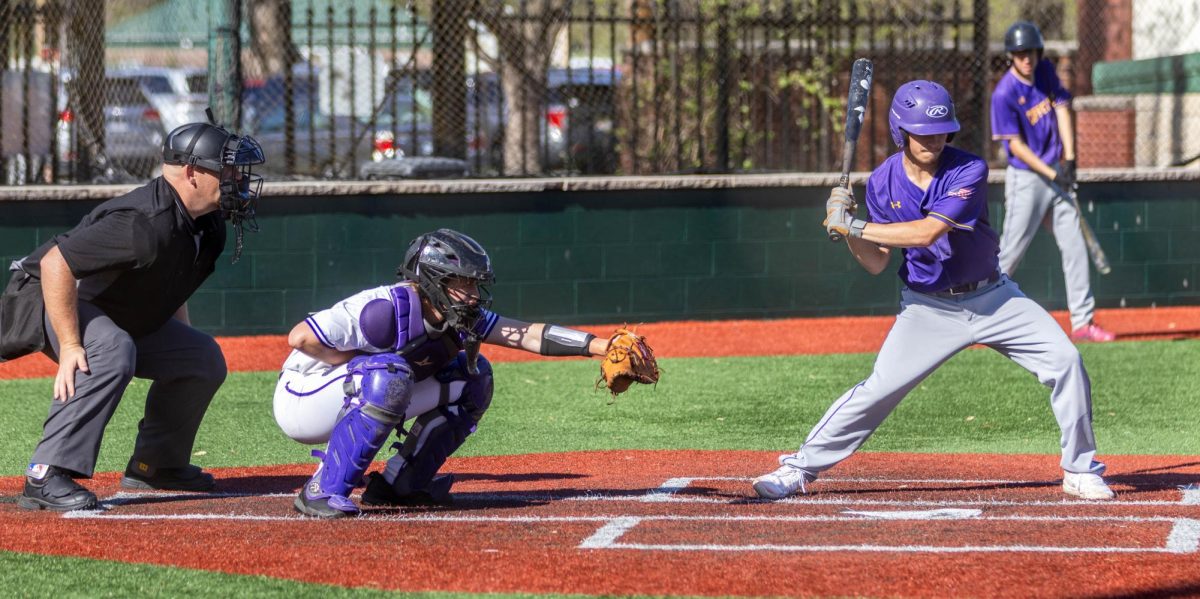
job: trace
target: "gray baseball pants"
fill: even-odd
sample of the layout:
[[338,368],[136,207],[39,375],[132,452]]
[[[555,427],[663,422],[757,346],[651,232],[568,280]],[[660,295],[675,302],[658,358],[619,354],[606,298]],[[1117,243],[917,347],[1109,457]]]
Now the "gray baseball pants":
[[1096,449],[1093,431],[1089,379],[1076,347],[1047,312],[1022,294],[1017,285],[1005,276],[998,281],[968,294],[952,296],[925,294],[906,289],[902,293],[901,310],[878,355],[871,375],[841,396],[814,427],[797,453],[782,456],[780,462],[805,471],[812,478],[847,458],[867,440],[906,395],[939,366],[960,351],[977,343],[991,347],[1026,369],[1051,390],[1050,405],[1060,429],[1061,465],[1065,471],[1103,473],[1103,466],[1094,461]]
[[1060,251],[1072,331],[1089,324],[1094,316],[1095,301],[1091,290],[1088,252],[1079,224],[1080,216],[1075,208],[1056,194],[1049,182],[1035,172],[1009,166],[1006,171],[1005,188],[1005,216],[1001,234],[999,259],[1001,271],[1012,277],[1040,226],[1045,224],[1052,233]]
[[[139,423],[132,458],[156,468],[174,468],[188,465],[196,434],[208,406],[226,376],[226,364],[220,348],[212,337],[172,318],[159,330],[137,339],[132,338],[93,304],[79,301],[80,330],[90,372],[75,372],[76,395],[67,402],[52,401],[42,437],[30,461],[62,467],[90,477],[94,471],[104,430],[133,376],[151,380],[143,418]],[[53,358],[58,359],[59,342],[47,319],[46,327]]]

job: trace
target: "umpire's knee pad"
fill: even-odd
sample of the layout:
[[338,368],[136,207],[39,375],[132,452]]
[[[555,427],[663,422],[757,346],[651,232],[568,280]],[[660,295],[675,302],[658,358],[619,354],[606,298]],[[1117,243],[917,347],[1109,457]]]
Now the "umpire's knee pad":
[[347,369],[348,375],[362,375],[357,392],[364,412],[379,421],[394,424],[402,423],[412,396],[414,383],[411,369],[403,358],[395,354],[385,353],[361,356],[352,359]]

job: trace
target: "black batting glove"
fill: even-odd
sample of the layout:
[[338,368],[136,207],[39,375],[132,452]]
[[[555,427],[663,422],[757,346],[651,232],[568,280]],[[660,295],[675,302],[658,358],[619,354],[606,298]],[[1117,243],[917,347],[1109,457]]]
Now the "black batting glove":
[[1054,181],[1061,187],[1066,190],[1074,188],[1076,181],[1076,160],[1061,160],[1056,166],[1056,174]]

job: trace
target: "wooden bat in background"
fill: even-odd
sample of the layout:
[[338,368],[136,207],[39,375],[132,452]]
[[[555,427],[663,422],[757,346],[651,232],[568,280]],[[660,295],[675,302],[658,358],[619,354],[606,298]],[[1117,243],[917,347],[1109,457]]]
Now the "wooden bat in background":
[[[873,75],[873,62],[863,57],[854,62],[850,78],[850,85],[846,110],[845,138],[839,187],[850,189],[849,178],[857,143],[861,130],[866,111],[866,105],[869,98]],[[834,242],[842,241],[842,235],[834,231],[829,231],[829,239]]]
[[1092,229],[1085,219],[1078,201],[1075,185],[1068,190],[1051,181],[1051,186],[1059,196],[1074,207],[1078,215],[1080,228],[1090,257],[1096,269],[1102,276],[1111,273],[1111,266]]

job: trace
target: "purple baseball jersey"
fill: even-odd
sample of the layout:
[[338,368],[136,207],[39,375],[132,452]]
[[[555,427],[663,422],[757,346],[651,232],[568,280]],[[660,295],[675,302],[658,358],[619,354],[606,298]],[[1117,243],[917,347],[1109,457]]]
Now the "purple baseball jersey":
[[1021,81],[1010,69],[1001,79],[994,90],[991,103],[991,123],[994,140],[1003,140],[1010,165],[1018,169],[1029,170],[1029,166],[1012,154],[1007,140],[1020,137],[1042,161],[1049,165],[1057,163],[1061,156],[1061,146],[1057,120],[1054,107],[1069,102],[1072,96],[1062,85],[1050,60],[1043,58],[1035,68],[1033,86]]
[[903,248],[903,261],[897,273],[909,288],[921,292],[941,291],[963,284],[983,280],[995,273],[998,265],[998,236],[989,225],[986,182],[988,170],[985,162],[977,156],[951,146],[945,146],[937,173],[926,190],[922,190],[908,178],[903,169],[903,153],[893,154],[873,171],[867,183],[865,200],[872,222],[883,224],[916,221],[932,216],[949,224],[951,229],[927,248]]

